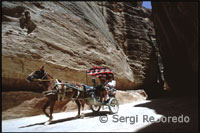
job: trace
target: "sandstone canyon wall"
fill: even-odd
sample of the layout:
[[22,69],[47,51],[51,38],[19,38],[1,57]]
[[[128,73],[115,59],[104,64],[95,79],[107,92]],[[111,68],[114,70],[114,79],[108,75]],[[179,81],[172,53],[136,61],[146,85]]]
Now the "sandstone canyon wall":
[[[158,63],[160,63],[157,57],[160,50],[164,68],[164,77],[169,87],[175,95],[182,95],[197,94],[198,50],[198,46],[197,35],[198,31],[197,10],[197,5],[193,3],[175,2],[171,3],[167,2],[152,2],[153,17],[151,11],[141,6],[141,2],[43,2],[4,2],[2,4],[2,90],[12,90],[13,92],[3,92],[3,118],[14,118],[19,111],[23,110],[19,117],[29,115],[40,114],[42,106],[46,99],[42,98],[42,94],[31,92],[29,93],[24,91],[41,91],[35,83],[27,83],[25,79],[27,75],[45,63],[45,68],[49,74],[56,78],[68,81],[74,81],[86,83],[86,78],[85,71],[89,68],[95,66],[106,66],[111,68],[114,72],[117,83],[117,89],[125,90],[141,88],[145,90],[150,98],[162,94],[163,83],[159,69]],[[29,11],[32,20],[37,26],[31,33],[27,35],[26,29],[20,28],[20,19],[24,14],[25,11]],[[131,98],[130,92],[123,94],[121,91],[118,96],[120,101],[127,102],[132,99],[139,99],[142,97]],[[65,106],[65,103],[57,104],[56,109],[77,108],[73,105]],[[155,37],[159,47],[154,44]],[[18,106],[14,109],[11,107]],[[154,29],[155,24],[156,35]],[[22,91],[24,92],[15,92],[16,91]]]
[[[68,81],[74,81],[86,83],[86,78],[85,71],[89,68],[95,66],[106,66],[112,69],[115,75],[117,82],[117,89],[125,90],[144,87],[148,88],[148,87],[157,80],[157,75],[158,71],[154,48],[152,44],[151,37],[155,38],[154,28],[151,19],[151,10],[141,7],[141,3],[133,2],[2,2],[2,81],[4,90],[33,90],[39,88],[33,83],[29,84],[24,80],[28,74],[35,70],[46,62],[45,67],[48,73],[55,78],[57,78]],[[23,15],[25,11],[30,11],[31,19],[37,26],[32,33],[27,35],[26,30],[20,28],[19,20]]]
[[156,31],[156,37],[157,41],[163,61],[164,69],[164,75],[167,82],[172,91],[172,94],[179,95],[197,95],[198,89],[198,3],[196,2],[152,2],[153,19]]

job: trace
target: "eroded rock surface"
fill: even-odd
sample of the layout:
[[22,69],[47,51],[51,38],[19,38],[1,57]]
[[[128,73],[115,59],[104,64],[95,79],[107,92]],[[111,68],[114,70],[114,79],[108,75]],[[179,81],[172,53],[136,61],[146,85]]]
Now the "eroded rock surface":
[[[2,5],[3,13],[2,30],[2,77],[3,89],[18,90],[30,90],[37,89],[37,87],[34,83],[29,84],[25,81],[25,77],[34,70],[41,66],[45,61],[46,63],[45,68],[53,77],[68,81],[74,81],[86,83],[85,71],[89,68],[95,66],[106,66],[111,68],[116,76],[117,84],[117,89],[125,90],[137,88],[143,85],[148,73],[151,73],[152,78],[148,78],[149,82],[155,80],[156,71],[149,71],[149,64],[152,59],[152,44],[150,43],[149,36],[154,36],[154,32],[152,24],[150,20],[151,10],[140,7],[137,2],[63,2],[3,2]],[[25,11],[29,11],[31,15],[31,19],[37,26],[31,34],[27,35],[25,30],[20,28],[19,18],[23,15]]]

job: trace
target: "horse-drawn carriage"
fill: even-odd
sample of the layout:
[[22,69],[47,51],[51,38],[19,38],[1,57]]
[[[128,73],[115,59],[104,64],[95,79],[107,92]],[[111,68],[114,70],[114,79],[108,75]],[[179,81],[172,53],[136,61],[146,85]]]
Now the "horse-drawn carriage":
[[[108,107],[110,111],[110,113],[117,113],[119,109],[119,104],[116,98],[115,99],[116,90],[117,89],[113,88],[110,89],[108,95],[109,93],[109,97],[107,101],[108,102],[104,102],[100,100],[100,96],[97,94],[98,90],[96,89],[98,89],[98,85],[97,85],[94,77],[102,77],[106,77],[110,74],[113,74],[110,69],[103,67],[95,67],[88,69],[86,73],[86,75],[89,74],[87,75],[93,76],[92,80],[93,84],[93,86],[89,88],[93,88],[91,90],[93,95],[91,95],[91,96],[87,98],[87,104],[90,105],[92,111],[95,112],[99,112],[99,110],[100,110],[102,106],[108,106]],[[87,80],[87,76],[86,77]]]
[[[110,69],[103,67],[95,67],[88,69],[86,72],[86,77],[87,83],[88,85],[88,75],[91,76],[92,76],[92,84],[94,85],[90,86],[86,85],[86,84],[73,85],[69,83],[62,83],[58,81],[56,81],[55,86],[57,89],[55,90],[59,90],[57,92],[58,94],[60,89],[61,91],[64,87],[67,88],[73,88],[77,90],[85,92],[84,97],[79,98],[80,100],[84,100],[86,104],[90,106],[91,110],[94,112],[99,112],[102,106],[108,106],[110,113],[117,113],[119,109],[119,105],[117,99],[115,98],[116,90],[115,88],[111,88],[109,91],[109,97],[107,100],[107,102],[102,101],[99,94],[98,95],[99,90],[98,88],[99,86],[96,81],[96,78],[102,77],[106,78],[108,75],[113,74]],[[49,95],[53,94],[47,91],[43,93],[47,93],[44,95]],[[60,91],[61,96],[66,93],[61,92]],[[66,91],[66,89],[63,89],[63,91]],[[76,99],[76,97],[75,97],[71,99]],[[63,87],[61,87],[62,85]],[[58,99],[60,99],[59,97]]]
[[[27,78],[28,81],[38,81],[38,84],[43,87],[44,93],[43,91],[44,95],[49,99],[46,103],[43,108],[45,115],[49,117],[49,121],[51,121],[53,117],[52,116],[53,110],[55,103],[56,100],[65,99],[74,100],[76,103],[78,107],[78,116],[80,116],[80,110],[82,102],[85,103],[90,106],[92,111],[95,112],[99,112],[102,106],[108,106],[110,113],[117,113],[119,109],[119,105],[117,100],[115,97],[116,89],[114,88],[110,89],[109,93],[109,97],[106,102],[102,101],[100,96],[98,93],[99,91],[97,83],[95,79],[95,78],[106,77],[110,74],[113,74],[110,69],[103,67],[95,67],[91,68],[86,71],[86,75],[87,85],[75,82],[74,83],[64,82],[61,81],[57,79],[55,79],[44,70],[44,66],[42,66],[42,67],[35,71],[30,74]],[[88,86],[88,76],[92,76],[92,81],[93,85],[92,86]],[[50,114],[47,113],[46,110],[49,105],[50,107]]]

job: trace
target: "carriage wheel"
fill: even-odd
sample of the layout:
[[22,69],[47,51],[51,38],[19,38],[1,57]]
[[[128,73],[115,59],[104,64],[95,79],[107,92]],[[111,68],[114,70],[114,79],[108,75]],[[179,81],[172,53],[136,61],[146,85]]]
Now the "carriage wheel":
[[96,113],[100,111],[101,107],[101,105],[91,105],[91,110]]
[[110,112],[114,114],[118,112],[119,108],[119,104],[116,98],[111,98],[108,103],[108,105]]

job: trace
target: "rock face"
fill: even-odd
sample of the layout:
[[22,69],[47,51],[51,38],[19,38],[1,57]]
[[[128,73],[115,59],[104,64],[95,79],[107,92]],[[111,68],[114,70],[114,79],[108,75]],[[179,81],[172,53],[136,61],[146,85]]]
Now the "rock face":
[[152,2],[153,19],[156,31],[156,36],[162,58],[163,58],[164,71],[164,75],[169,87],[170,87],[175,95],[193,95],[197,94],[198,76],[198,18],[198,3],[192,2],[188,3],[184,2]]
[[44,96],[40,93],[38,93],[23,91],[14,91],[10,92],[2,92],[2,111],[4,111],[10,108],[15,107],[19,105],[24,102],[24,101],[33,99],[34,98],[41,98]]
[[[35,83],[29,84],[24,80],[28,74],[35,70],[46,62],[45,68],[49,74],[56,78],[68,81],[74,81],[86,83],[86,78],[85,71],[89,68],[95,66],[106,66],[111,68],[115,75],[117,82],[117,89],[125,90],[148,86],[156,81],[158,68],[156,68],[157,62],[154,55],[155,53],[150,37],[155,37],[153,27],[151,20],[151,10],[141,7],[141,3],[133,2],[3,2],[2,6],[2,77],[3,89],[8,90],[33,90],[38,88]],[[24,29],[23,31],[20,27],[19,18],[23,16],[25,11],[29,11],[33,23],[38,26],[28,36]]]
[[[151,10],[146,9],[138,7],[137,8],[137,3],[131,2],[128,3],[124,2],[113,2],[112,4],[106,3],[104,3],[102,10],[108,24],[109,29],[118,45],[117,46],[123,49],[124,52],[128,58],[128,62],[134,74],[134,76],[135,82],[139,83],[143,83],[143,82],[147,77],[148,69],[150,67],[149,62],[155,59],[156,58],[151,58],[152,53],[154,54],[153,48],[150,37],[154,37],[154,33],[153,24],[150,20],[151,14]],[[152,81],[156,79],[151,77]],[[154,65],[157,63],[151,63]]]

